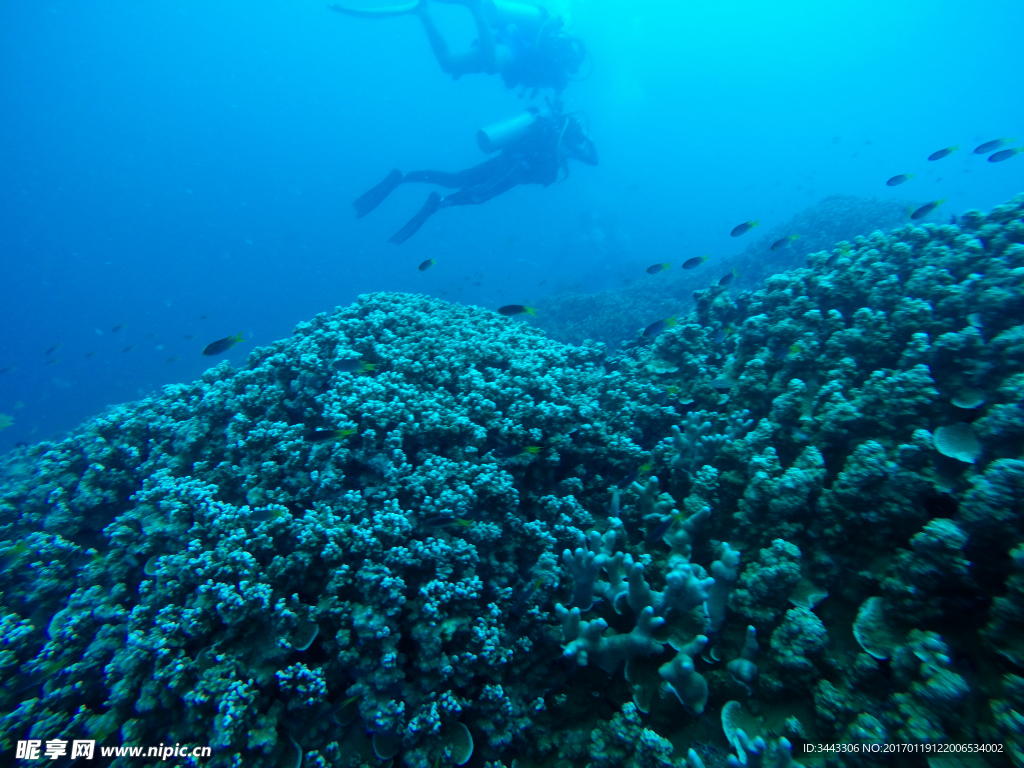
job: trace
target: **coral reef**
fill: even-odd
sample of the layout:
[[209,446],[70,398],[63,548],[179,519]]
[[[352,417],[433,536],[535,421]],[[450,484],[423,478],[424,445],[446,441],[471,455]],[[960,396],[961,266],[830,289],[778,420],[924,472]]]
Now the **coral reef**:
[[[789,765],[807,743],[896,741],[1023,744],[1024,740],[1024,511],[1018,490],[1024,477],[1024,197],[985,213],[967,211],[958,224],[924,224],[861,236],[809,257],[809,266],[771,276],[761,290],[731,293],[720,285],[696,293],[694,312],[666,331],[609,356],[599,343],[572,348],[493,312],[412,296],[379,293],[299,326],[292,337],[253,352],[242,369],[220,364],[197,381],[101,414],[61,441],[35,445],[4,459],[0,482],[0,752],[22,739],[94,738],[104,745],[180,742],[212,745],[211,765],[352,767],[394,761],[410,768],[549,762],[562,768],[605,766]],[[868,764],[837,753],[829,765]]]

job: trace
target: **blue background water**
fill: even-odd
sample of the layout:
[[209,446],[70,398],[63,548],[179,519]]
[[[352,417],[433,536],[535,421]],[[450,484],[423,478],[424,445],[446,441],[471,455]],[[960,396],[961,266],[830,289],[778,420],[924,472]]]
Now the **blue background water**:
[[[371,290],[420,291],[486,307],[533,301],[557,291],[613,289],[654,262],[736,253],[744,244],[729,237],[732,226],[751,218],[771,227],[830,193],[947,201],[941,213],[990,207],[1024,189],[1024,155],[996,165],[970,152],[977,143],[1002,136],[1024,136],[1024,100],[1019,99],[1024,6],[1014,0],[972,2],[725,2],[712,4],[590,0],[563,7],[593,56],[565,95],[566,108],[585,110],[602,159],[598,168],[575,165],[568,181],[547,189],[526,186],[480,207],[444,210],[401,248],[385,241],[423,203],[426,187],[402,187],[371,216],[355,221],[349,203],[393,167],[457,169],[484,159],[474,141],[475,128],[513,114],[527,104],[495,78],[476,74],[454,82],[438,68],[415,17],[363,21],[334,14],[319,2],[12,2],[0,5],[0,164],[0,410],[17,421],[0,433],[0,447],[50,437],[109,404],[137,398],[169,382],[191,380],[216,361],[199,355],[206,343],[243,330],[251,340],[226,356],[237,363],[256,345],[287,335],[295,323]],[[465,8],[434,4],[431,10],[457,49],[469,44],[474,30]],[[936,164],[924,161],[930,152],[959,142],[961,151]],[[886,178],[906,171],[920,174],[903,188],[886,188]],[[415,266],[430,256],[438,266],[422,274]]]

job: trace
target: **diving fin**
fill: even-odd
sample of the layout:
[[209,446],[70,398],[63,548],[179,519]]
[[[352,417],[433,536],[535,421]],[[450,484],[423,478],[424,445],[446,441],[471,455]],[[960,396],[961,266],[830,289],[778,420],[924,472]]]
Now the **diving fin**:
[[403,180],[403,173],[394,168],[383,181],[355,200],[352,204],[355,209],[357,218],[361,218],[369,213],[377,207]]
[[379,17],[395,16],[415,12],[424,0],[410,0],[412,1],[397,5],[372,8],[353,8],[337,4],[328,5],[328,9],[347,15],[370,18]]
[[404,242],[417,232],[430,216],[434,214],[440,207],[442,199],[440,195],[435,192],[431,192],[425,204],[415,216],[408,222],[393,236],[388,241],[399,245]]

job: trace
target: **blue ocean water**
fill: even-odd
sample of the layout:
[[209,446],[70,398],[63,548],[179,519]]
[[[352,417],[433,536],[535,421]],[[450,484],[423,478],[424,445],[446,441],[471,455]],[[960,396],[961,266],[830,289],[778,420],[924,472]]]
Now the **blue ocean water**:
[[[6,2],[0,9],[0,411],[15,421],[0,433],[0,449],[55,436],[110,404],[132,400],[172,382],[193,380],[212,363],[199,353],[207,343],[242,331],[248,341],[226,355],[241,362],[252,347],[288,335],[295,323],[370,291],[412,291],[489,307],[534,302],[557,293],[613,290],[654,262],[675,262],[706,253],[720,260],[743,249],[728,233],[739,222],[756,219],[767,229],[834,193],[922,202],[946,197],[938,218],[970,208],[987,209],[1021,191],[1024,156],[994,165],[970,151],[983,140],[1024,135],[1024,104],[1019,97],[1024,9],[1018,2],[729,2],[703,5],[589,0],[552,7],[586,43],[590,58],[564,94],[566,109],[584,111],[601,159],[597,168],[575,164],[567,181],[548,187],[519,187],[485,205],[443,210],[401,247],[386,241],[423,203],[427,187],[401,187],[371,216],[356,221],[349,203],[393,168],[456,170],[484,159],[473,137],[478,127],[515,114],[532,103],[491,75],[468,75],[455,82],[439,69],[416,18],[354,19],[332,13],[322,3],[78,2]],[[475,32],[466,8],[438,3],[430,10],[455,47],[469,47]],[[620,246],[599,248],[592,232],[597,220]],[[932,151],[959,143],[960,150],[938,163],[925,160]],[[912,183],[891,189],[883,182],[897,173],[917,173]],[[425,273],[415,267],[429,257],[438,263]],[[693,275],[694,289],[707,285],[707,275]]]

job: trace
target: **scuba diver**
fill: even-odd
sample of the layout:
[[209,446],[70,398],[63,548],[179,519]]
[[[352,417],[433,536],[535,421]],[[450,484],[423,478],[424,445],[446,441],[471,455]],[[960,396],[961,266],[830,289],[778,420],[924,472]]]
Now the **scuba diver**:
[[360,9],[334,4],[330,9],[343,14],[364,17],[374,17],[416,13],[423,25],[434,54],[443,70],[457,79],[466,73],[500,74],[508,88],[523,87],[522,95],[529,89],[533,98],[541,88],[552,88],[558,96],[566,86],[571,76],[578,71],[587,54],[581,40],[563,31],[564,21],[559,17],[553,17],[542,7],[506,0],[437,0],[446,3],[464,5],[472,12],[479,37],[468,52],[452,53],[440,31],[429,14],[426,0],[413,0],[404,4],[374,9]]
[[353,202],[357,219],[365,216],[377,207],[395,188],[404,183],[430,183],[458,191],[442,196],[432,191],[420,211],[388,241],[398,244],[405,242],[439,209],[453,206],[483,203],[521,184],[540,184],[545,187],[558,180],[560,169],[569,172],[568,159],[574,158],[589,165],[598,165],[596,147],[586,134],[579,117],[531,108],[519,116],[477,131],[477,140],[482,150],[489,153],[500,150],[500,154],[470,168],[456,172],[426,170],[404,173],[393,169],[383,181]]

